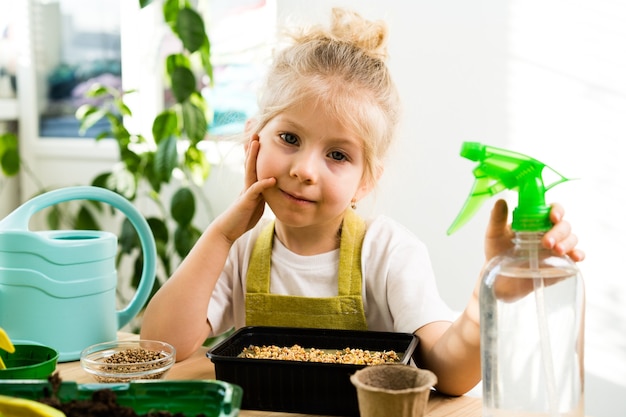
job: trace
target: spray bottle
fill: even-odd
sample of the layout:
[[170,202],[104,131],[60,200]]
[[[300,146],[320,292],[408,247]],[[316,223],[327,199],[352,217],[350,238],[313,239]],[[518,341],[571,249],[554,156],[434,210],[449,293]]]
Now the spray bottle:
[[[541,238],[552,226],[549,216],[550,208],[545,201],[545,192],[568,179],[543,163],[525,155],[473,142],[464,142],[460,155],[479,164],[473,171],[476,180],[463,208],[448,231],[449,235],[467,222],[487,199],[506,189],[518,192],[518,205],[513,212],[514,247],[506,253],[490,260],[482,272],[479,297],[480,310],[481,360],[483,395],[483,417],[502,417],[517,416],[584,417],[583,372],[584,317],[584,293],[582,277],[576,264],[566,256],[559,257],[541,245]],[[545,167],[557,175],[557,180],[545,187],[543,173]]]

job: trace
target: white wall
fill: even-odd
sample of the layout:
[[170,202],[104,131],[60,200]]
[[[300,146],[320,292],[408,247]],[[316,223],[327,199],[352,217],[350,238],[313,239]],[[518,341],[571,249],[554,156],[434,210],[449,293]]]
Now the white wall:
[[[463,309],[482,264],[482,238],[492,202],[486,204],[470,223],[451,237],[445,234],[471,189],[473,163],[458,156],[461,143],[469,139],[526,153],[553,167],[567,177],[578,179],[556,187],[547,194],[547,200],[562,202],[588,257],[580,266],[586,280],[587,302],[586,337],[586,409],[589,416],[604,417],[626,415],[626,273],[619,263],[626,252],[626,226],[624,221],[626,166],[622,161],[626,152],[626,53],[626,8],[618,2],[551,0],[473,0],[395,0],[386,2],[349,0],[278,0],[280,14],[310,21],[327,21],[331,6],[349,7],[370,18],[382,18],[390,22],[390,66],[401,93],[405,109],[398,143],[376,196],[360,211],[384,213],[399,220],[428,244],[442,296],[455,309]],[[508,202],[515,206],[517,197],[507,194]]]

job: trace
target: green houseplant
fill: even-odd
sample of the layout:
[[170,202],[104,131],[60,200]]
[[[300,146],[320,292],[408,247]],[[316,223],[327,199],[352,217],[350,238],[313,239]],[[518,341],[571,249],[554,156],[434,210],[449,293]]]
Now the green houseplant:
[[[201,92],[200,77],[206,75],[212,84],[213,76],[210,45],[202,16],[190,0],[168,0],[152,4],[152,0],[139,0],[140,8],[161,6],[163,19],[181,45],[180,51],[167,55],[164,64],[165,83],[174,101],[154,117],[150,134],[129,132],[123,120],[134,117],[132,111],[124,102],[125,96],[136,91],[121,91],[101,85],[94,85],[86,95],[98,99],[99,105],[85,104],[75,112],[83,132],[102,119],[107,119],[109,129],[98,134],[95,140],[113,139],[119,151],[119,163],[92,179],[91,185],[107,188],[120,194],[133,202],[149,201],[150,210],[145,215],[156,242],[159,265],[153,293],[170,276],[177,264],[189,251],[202,232],[193,223],[198,198],[202,198],[201,188],[208,178],[211,168],[205,153],[198,145],[206,138],[211,111]],[[78,229],[102,229],[104,224],[115,218],[115,212],[105,209],[99,202],[62,203],[47,210],[46,221],[51,229],[73,228]],[[125,262],[133,268],[130,286],[137,287],[143,262],[138,237],[126,218],[120,226],[117,263]],[[8,133],[0,135],[0,165],[4,176],[10,177],[27,168],[20,159],[17,135]],[[120,303],[126,304],[125,296],[120,293]]]
[[[155,238],[161,268],[153,292],[171,274],[178,260],[187,254],[202,232],[193,223],[196,206],[196,189],[200,188],[208,178],[211,168],[204,151],[197,146],[206,138],[210,110],[200,90],[197,75],[205,74],[212,80],[210,45],[202,17],[190,2],[185,0],[164,0],[162,7],[163,18],[181,45],[181,50],[166,57],[164,65],[165,81],[171,92],[175,102],[154,118],[150,135],[128,132],[123,119],[132,117],[132,111],[124,104],[124,95],[135,93],[131,91],[122,92],[96,84],[86,93],[89,97],[104,99],[104,104],[98,105],[84,104],[76,112],[83,132],[105,117],[111,129],[100,133],[96,139],[111,138],[115,140],[119,149],[120,164],[94,178],[92,185],[108,188],[133,201],[147,196],[157,210],[146,216]],[[132,286],[136,286],[141,275],[142,256],[137,237],[128,220],[123,220],[119,237],[118,263],[125,257],[130,257],[134,266]],[[104,213],[99,204],[89,202],[81,205],[74,217],[73,226],[83,228],[101,228],[98,219]],[[58,211],[50,211],[49,221],[52,226],[59,227],[62,217]],[[141,8],[148,7],[152,0],[139,0]],[[168,187],[169,198],[163,190]]]

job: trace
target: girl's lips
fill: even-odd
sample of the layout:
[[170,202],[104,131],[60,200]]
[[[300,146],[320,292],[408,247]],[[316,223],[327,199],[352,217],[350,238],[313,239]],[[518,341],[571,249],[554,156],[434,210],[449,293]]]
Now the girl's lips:
[[300,203],[313,203],[313,201],[294,195],[283,190],[281,190],[281,193],[287,197],[290,200]]

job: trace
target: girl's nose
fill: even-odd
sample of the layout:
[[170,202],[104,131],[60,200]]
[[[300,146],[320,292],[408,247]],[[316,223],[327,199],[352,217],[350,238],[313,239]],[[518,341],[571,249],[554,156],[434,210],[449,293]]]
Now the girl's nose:
[[297,178],[300,182],[307,183],[314,183],[317,181],[318,171],[318,165],[319,161],[313,152],[299,152],[293,161],[290,172],[290,176]]

